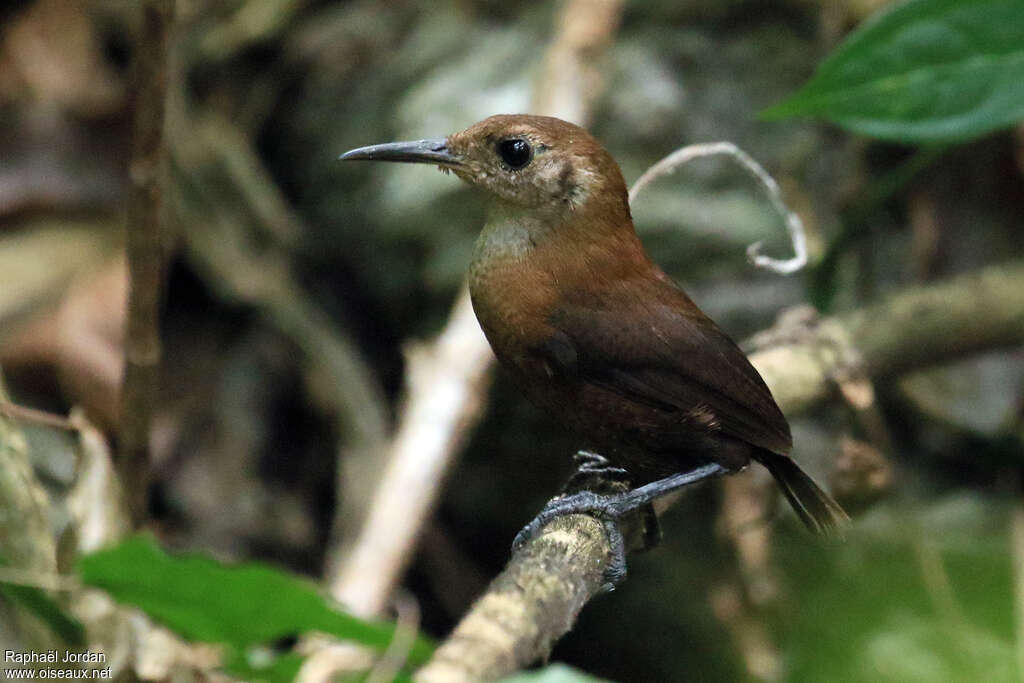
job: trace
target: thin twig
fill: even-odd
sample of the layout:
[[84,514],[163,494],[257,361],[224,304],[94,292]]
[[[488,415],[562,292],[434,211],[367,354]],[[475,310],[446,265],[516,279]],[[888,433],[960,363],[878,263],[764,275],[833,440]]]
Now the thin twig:
[[12,419],[53,428],[65,431],[77,431],[78,427],[69,418],[53,413],[21,405],[0,399],[0,413]]
[[410,347],[407,356],[407,400],[384,470],[364,525],[331,585],[331,593],[357,615],[378,614],[386,605],[407,563],[423,522],[432,510],[445,475],[468,430],[481,413],[493,357],[473,314],[468,292],[464,289],[444,330],[434,344]]
[[116,463],[129,497],[129,504],[135,524],[140,524],[145,516],[149,478],[148,464],[150,424],[155,401],[161,349],[159,329],[159,317],[164,275],[163,230],[164,219],[161,175],[165,150],[163,128],[167,82],[167,58],[170,27],[173,20],[174,0],[150,0],[143,4],[143,25],[137,46],[134,79],[137,88],[131,167],[132,188],[128,206],[127,251],[129,271],[129,291],[125,332],[125,369],[121,393],[119,451]]
[[65,498],[67,511],[75,530],[76,551],[80,554],[89,553],[118,542],[130,533],[131,525],[125,493],[113,467],[110,446],[103,432],[95,425],[90,423],[83,409],[74,408],[69,419],[78,431],[78,456],[75,481]]
[[365,683],[388,683],[394,680],[405,664],[409,653],[419,633],[420,611],[419,605],[411,594],[400,590],[396,594],[393,604],[396,615],[396,626],[392,640],[380,658],[366,677]]
[[773,178],[750,156],[731,142],[716,142],[691,145],[679,149],[664,158],[645,171],[630,189],[629,200],[632,205],[640,191],[656,179],[672,173],[681,166],[695,159],[715,155],[725,155],[737,161],[759,184],[765,190],[774,209],[784,219],[795,256],[788,259],[777,259],[760,254],[763,242],[759,241],[748,246],[746,255],[753,265],[780,274],[790,274],[803,268],[807,262],[807,246],[804,228],[800,217],[788,208],[782,198],[780,188]]
[[558,19],[557,32],[545,56],[542,76],[533,93],[531,107],[532,112],[556,117],[584,126],[590,121],[593,103],[603,88],[605,81],[599,57],[611,42],[618,28],[622,13],[623,0],[571,0],[566,2]]
[[710,601],[712,610],[717,618],[728,630],[743,660],[749,680],[770,683],[781,679],[783,671],[782,661],[778,647],[773,641],[773,634],[764,618],[760,607],[752,604],[739,579],[720,584],[711,591]]
[[735,549],[740,577],[746,597],[752,609],[764,609],[777,601],[781,591],[777,570],[772,560],[772,526],[770,522],[776,489],[771,479],[763,469],[752,468],[748,471],[724,479],[722,483],[723,500],[721,506],[720,520],[722,531],[731,541]]
[[396,615],[396,628],[391,641],[385,651],[380,654],[351,642],[339,642],[320,635],[305,638],[297,649],[307,656],[296,677],[296,683],[324,683],[361,672],[366,672],[365,683],[386,683],[395,679],[405,665],[410,651],[419,632],[420,609],[418,604],[410,594],[399,590],[392,604]]

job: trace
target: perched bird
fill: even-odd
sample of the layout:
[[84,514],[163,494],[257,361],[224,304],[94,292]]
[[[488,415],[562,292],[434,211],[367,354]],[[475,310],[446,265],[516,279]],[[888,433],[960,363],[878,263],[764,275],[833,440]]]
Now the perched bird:
[[627,477],[631,491],[601,495],[585,489],[553,500],[518,539],[519,543],[554,516],[587,511],[605,519],[615,555],[609,573],[613,583],[625,574],[619,518],[667,492],[708,477],[739,471],[753,459],[768,468],[801,520],[814,532],[829,533],[847,518],[842,509],[788,456],[792,443],[789,427],[763,380],[734,342],[648,257],[633,227],[625,182],[615,160],[587,131],[557,118],[527,115],[498,115],[445,138],[375,145],[348,151],[340,159],[432,163],[485,192],[488,219],[477,241],[468,276],[475,314],[500,363],[530,400],[578,435],[582,448],[580,475]]

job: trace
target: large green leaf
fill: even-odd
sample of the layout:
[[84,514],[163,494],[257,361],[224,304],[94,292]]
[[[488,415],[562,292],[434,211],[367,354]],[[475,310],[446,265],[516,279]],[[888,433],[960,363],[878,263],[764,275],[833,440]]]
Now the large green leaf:
[[1024,0],[911,0],[868,20],[822,63],[810,81],[793,96],[761,114],[773,119],[802,115],[818,115],[863,135],[905,142],[955,142],[973,138],[1024,119]]
[[[250,646],[312,631],[323,632],[381,650],[391,642],[394,625],[363,620],[336,610],[312,584],[298,577],[255,563],[225,566],[207,557],[195,554],[171,556],[163,552],[150,537],[136,536],[113,548],[94,553],[79,559],[78,571],[84,583],[106,590],[118,601],[138,606],[151,616],[190,640],[225,643],[241,651]],[[431,647],[425,639],[417,639],[409,655],[410,662],[423,662],[429,655]]]

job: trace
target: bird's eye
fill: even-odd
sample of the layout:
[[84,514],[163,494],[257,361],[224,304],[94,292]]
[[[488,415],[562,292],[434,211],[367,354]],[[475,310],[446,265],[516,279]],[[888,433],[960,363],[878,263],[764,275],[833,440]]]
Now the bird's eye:
[[498,146],[498,152],[502,159],[511,169],[516,170],[520,169],[529,164],[532,158],[532,149],[527,141],[519,138],[514,138],[501,141]]

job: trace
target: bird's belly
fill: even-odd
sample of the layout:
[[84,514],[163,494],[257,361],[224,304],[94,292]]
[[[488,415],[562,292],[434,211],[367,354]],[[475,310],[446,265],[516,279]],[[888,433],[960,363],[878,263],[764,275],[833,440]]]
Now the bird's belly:
[[597,452],[633,474],[635,483],[690,469],[712,460],[730,469],[739,469],[749,461],[750,446],[727,439],[692,417],[693,405],[670,409],[635,400],[606,386],[581,380],[572,367],[575,352],[558,343],[559,333],[548,323],[547,316],[556,292],[540,271],[531,270],[531,262],[474,263],[470,276],[470,289],[477,318],[497,357],[524,394],[553,419],[579,436],[579,447]]
[[751,453],[749,445],[722,435],[688,418],[686,411],[665,409],[634,401],[608,389],[592,384],[545,376],[543,368],[521,366],[509,369],[523,392],[549,416],[579,436],[580,447],[603,455],[613,464],[629,471],[636,485],[714,461],[733,471],[748,465]]

